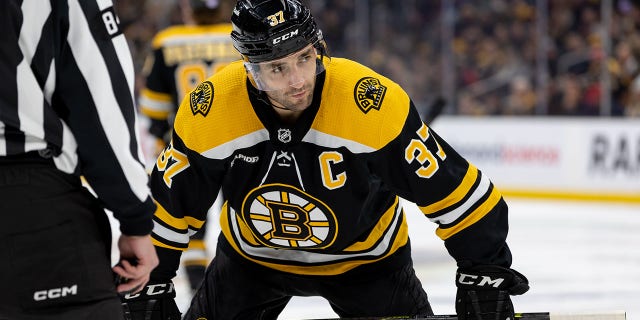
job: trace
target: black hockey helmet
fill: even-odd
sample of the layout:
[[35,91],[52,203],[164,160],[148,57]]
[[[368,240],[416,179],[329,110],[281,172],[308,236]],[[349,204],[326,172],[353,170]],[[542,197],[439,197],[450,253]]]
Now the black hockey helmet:
[[231,36],[234,46],[247,62],[256,63],[278,59],[300,50],[312,43],[318,49],[318,53],[323,56],[327,55],[326,45],[323,39],[322,32],[317,26],[309,9],[297,0],[238,0],[231,18],[233,29]]

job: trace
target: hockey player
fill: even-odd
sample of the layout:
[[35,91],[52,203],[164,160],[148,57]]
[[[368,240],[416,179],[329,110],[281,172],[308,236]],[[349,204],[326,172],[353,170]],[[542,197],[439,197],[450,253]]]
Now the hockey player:
[[[199,84],[232,61],[240,59],[240,55],[233,47],[230,37],[231,25],[228,21],[227,11],[222,10],[219,0],[181,0],[181,6],[185,24],[170,27],[159,32],[153,39],[153,51],[147,60],[150,67],[146,76],[146,87],[142,91],[139,99],[141,112],[150,119],[149,133],[155,138],[155,151],[154,160],[170,139],[170,130],[178,105],[185,95]],[[209,261],[205,242],[206,230],[205,225],[193,235],[188,250],[182,258],[182,265],[185,269],[191,287],[194,291],[203,278],[205,268]]]
[[171,279],[175,276],[181,252],[189,246],[188,229],[202,227],[208,209],[221,187],[226,200],[221,215],[222,235],[218,238],[217,251],[184,319],[276,319],[292,296],[322,296],[340,317],[421,316],[433,314],[427,296],[413,270],[407,222],[398,197],[415,202],[427,218],[439,225],[436,232],[458,265],[456,309],[460,319],[513,319],[514,313],[510,296],[528,291],[527,279],[511,268],[511,255],[506,240],[508,226],[506,202],[487,176],[463,158],[422,121],[406,92],[391,80],[351,60],[329,57],[323,37],[308,9],[296,0],[239,0],[233,11],[232,40],[245,61],[234,63],[198,86],[183,102],[175,120],[172,143],[162,152],[152,173],[151,189],[159,206],[153,236],[161,263],[152,273],[152,282],[140,295],[124,297],[133,319],[143,319],[144,314],[152,313],[152,319],[178,319],[180,315],[174,303]]
[[151,120],[149,131],[157,141],[157,154],[164,148],[170,139],[170,129],[177,109],[184,96],[200,83],[231,62],[241,58],[238,53],[233,47],[229,34],[231,30],[231,25],[228,21],[227,12],[221,9],[219,0],[182,0],[179,2],[182,13],[184,24],[171,26],[159,32],[152,41],[153,50],[147,58],[143,72],[145,76],[145,87],[141,91],[139,102],[141,112]]

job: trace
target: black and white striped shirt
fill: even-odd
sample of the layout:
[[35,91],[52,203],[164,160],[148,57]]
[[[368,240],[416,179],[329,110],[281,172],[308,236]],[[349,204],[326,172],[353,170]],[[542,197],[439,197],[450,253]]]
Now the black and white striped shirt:
[[120,221],[122,232],[129,235],[149,233],[152,227],[150,218],[155,208],[147,185],[148,177],[143,165],[144,160],[139,143],[137,121],[133,95],[134,73],[132,58],[125,39],[120,30],[111,0],[0,0],[0,126],[0,158],[35,151],[51,155],[57,168],[63,172],[84,176],[98,196]]

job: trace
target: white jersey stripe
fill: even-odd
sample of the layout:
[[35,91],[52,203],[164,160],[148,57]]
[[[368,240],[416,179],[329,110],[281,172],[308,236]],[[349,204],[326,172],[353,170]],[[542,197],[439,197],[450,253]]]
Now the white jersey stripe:
[[470,197],[461,205],[455,209],[447,213],[437,217],[433,218],[428,218],[433,222],[446,225],[452,223],[459,218],[466,212],[484,196],[489,192],[490,186],[490,181],[486,175],[482,175],[481,179],[479,184]]
[[159,238],[163,239],[177,243],[182,244],[186,247],[189,242],[189,233],[179,233],[169,229],[154,221],[153,233],[159,237]]
[[243,241],[240,230],[236,212],[228,206],[230,223],[235,240],[243,253],[257,259],[271,259],[280,260],[288,264],[292,261],[296,262],[313,264],[318,263],[329,263],[352,259],[381,257],[387,252],[393,243],[392,238],[402,222],[402,206],[397,204],[392,222],[378,242],[377,245],[364,252],[349,254],[328,254],[297,250],[286,250],[264,247],[256,247],[248,243]]
[[269,134],[266,129],[262,129],[246,135],[245,135],[221,145],[206,151],[201,154],[203,156],[212,159],[217,159],[219,160],[227,158],[231,156],[235,150],[246,148],[250,147],[264,141],[269,141]]
[[376,151],[374,148],[351,140],[346,139],[331,135],[312,129],[311,128],[302,140],[304,142],[314,143],[315,144],[324,147],[333,148],[346,147],[350,151],[357,154],[360,153],[367,153]]
[[174,104],[171,102],[162,102],[155,100],[152,99],[142,94],[139,98],[138,104],[145,107],[147,109],[155,111],[164,112],[168,112],[166,113],[172,112],[174,108]]

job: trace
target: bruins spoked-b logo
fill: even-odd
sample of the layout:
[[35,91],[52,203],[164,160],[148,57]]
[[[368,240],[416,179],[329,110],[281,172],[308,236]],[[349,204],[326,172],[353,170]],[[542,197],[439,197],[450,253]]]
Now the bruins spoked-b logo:
[[198,85],[190,94],[190,104],[191,110],[194,116],[199,113],[206,117],[211,107],[214,94],[214,89],[212,83],[208,81],[205,81]]
[[251,191],[244,200],[241,212],[242,218],[260,243],[268,247],[277,248],[288,248],[321,249],[330,246],[335,240],[337,229],[337,225],[335,216],[331,209],[323,203],[303,191],[291,186],[279,184],[266,184]]
[[355,101],[358,106],[364,113],[368,113],[372,109],[379,110],[387,90],[387,87],[381,84],[380,80],[372,77],[364,77],[357,82],[354,91],[354,95]]

